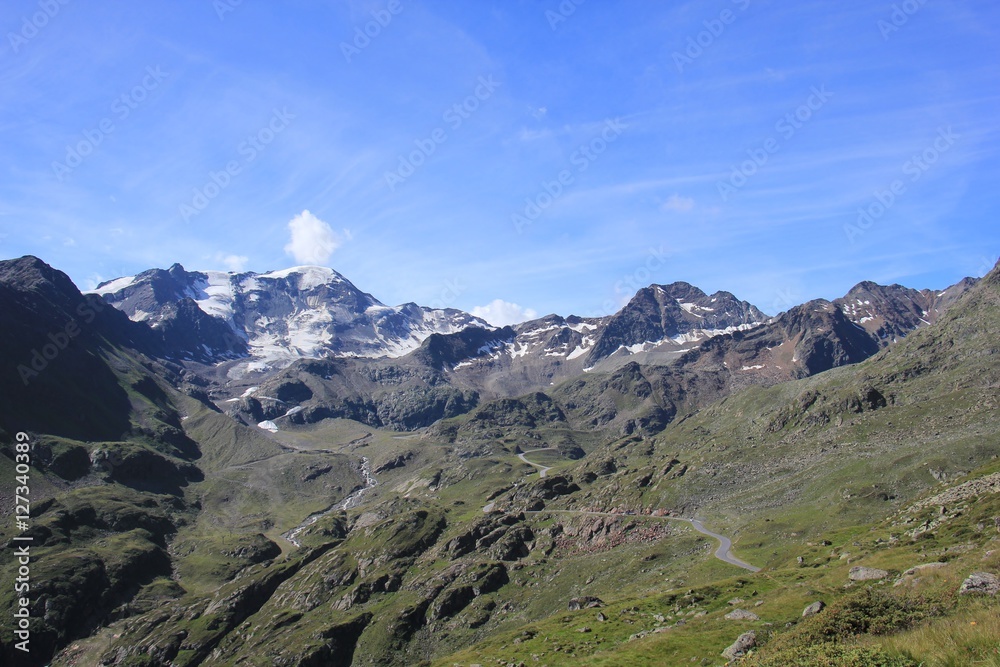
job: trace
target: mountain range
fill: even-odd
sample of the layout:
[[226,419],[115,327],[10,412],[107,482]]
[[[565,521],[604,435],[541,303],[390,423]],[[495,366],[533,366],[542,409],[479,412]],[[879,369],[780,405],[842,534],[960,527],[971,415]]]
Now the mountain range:
[[[581,656],[603,656],[598,664],[635,664],[645,645],[672,651],[669,634],[718,652],[736,638],[719,626],[727,593],[745,598],[755,586],[766,622],[784,622],[800,596],[780,592],[806,573],[795,558],[820,558],[810,544],[834,540],[836,554],[815,577],[854,562],[893,568],[889,545],[910,559],[919,547],[946,554],[963,539],[976,546],[954,552],[955,569],[990,545],[986,528],[955,541],[870,544],[861,535],[890,528],[918,499],[966,477],[987,474],[1000,451],[995,420],[1000,270],[936,291],[862,282],[834,301],[812,300],[770,317],[727,291],[710,295],[684,282],[641,288],[618,313],[600,318],[552,315],[502,328],[458,310],[385,305],[328,267],[299,267],[259,274],[154,269],[80,292],[67,276],[33,256],[0,262],[0,350],[6,371],[0,378],[0,470],[14,479],[16,432],[31,438],[31,500],[33,653],[25,664],[379,664],[383,665],[503,663],[575,664]],[[765,569],[759,576],[733,573],[743,566],[704,558],[706,542],[678,519],[698,519],[736,538],[743,559]],[[678,615],[660,638],[636,615],[653,618]],[[845,591],[818,578],[809,585],[834,603]],[[13,649],[7,613],[1,649],[7,659],[25,659]],[[13,521],[4,521],[0,539],[13,546]],[[943,509],[937,523],[967,521]],[[5,513],[14,506],[12,490],[3,485]],[[17,605],[8,590],[0,606]]]

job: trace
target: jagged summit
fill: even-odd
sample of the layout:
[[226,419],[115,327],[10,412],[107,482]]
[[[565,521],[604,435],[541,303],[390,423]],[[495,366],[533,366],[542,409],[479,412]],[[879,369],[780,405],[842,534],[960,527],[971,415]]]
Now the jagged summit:
[[645,352],[666,346],[677,350],[721,334],[750,329],[766,322],[768,317],[751,303],[739,300],[732,293],[722,291],[709,295],[685,282],[677,282],[667,285],[653,285],[639,290],[626,306],[612,317],[587,357],[590,365],[619,351],[630,353]]

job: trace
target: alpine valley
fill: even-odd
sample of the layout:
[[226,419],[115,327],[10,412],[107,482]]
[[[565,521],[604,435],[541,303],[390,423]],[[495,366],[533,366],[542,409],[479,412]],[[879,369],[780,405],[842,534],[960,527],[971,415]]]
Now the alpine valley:
[[257,274],[189,271],[177,264],[110,281],[84,294],[61,272],[29,256],[0,262],[0,573],[5,584],[0,591],[0,653],[4,665],[590,666],[717,665],[1000,666],[1000,268],[939,291],[862,282],[834,301],[813,300],[771,317],[728,291],[709,294],[683,282],[641,288],[619,312],[602,318],[551,315],[501,329],[458,309],[384,304],[329,267],[304,266]]

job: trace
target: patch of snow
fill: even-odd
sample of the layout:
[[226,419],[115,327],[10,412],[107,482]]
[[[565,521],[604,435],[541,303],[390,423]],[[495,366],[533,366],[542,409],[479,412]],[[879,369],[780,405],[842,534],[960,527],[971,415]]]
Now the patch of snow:
[[287,279],[294,275],[298,276],[296,284],[299,290],[308,290],[322,285],[339,283],[343,282],[343,278],[330,268],[317,266],[299,266],[271,272],[266,274],[261,274],[258,278]]
[[742,366],[740,370],[745,371],[761,369],[765,367],[764,365],[753,365],[751,366]]
[[98,287],[97,289],[85,291],[84,293],[102,294],[113,293],[117,292],[130,286],[134,283],[135,277],[131,276],[129,277],[124,277],[112,280],[106,284]]
[[260,422],[256,425],[260,428],[272,432],[278,432],[278,427],[273,421],[269,420],[264,421]]
[[700,307],[693,303],[686,303],[678,301],[679,306],[688,313],[700,318],[704,317],[692,311],[695,309],[700,309]]
[[508,348],[510,354],[512,358],[518,358],[526,356],[529,352],[528,346],[522,346],[516,342],[513,348]]
[[231,274],[217,271],[205,272],[206,278],[197,282],[193,287],[188,289],[187,295],[194,299],[201,310],[208,314],[231,322],[233,314],[233,306],[234,292]]
[[869,321],[871,321],[875,319],[874,317],[868,316],[864,316],[866,317],[862,317],[859,321],[860,324],[863,324]]
[[254,392],[255,392],[260,388],[257,386],[253,386],[246,389],[240,398],[246,398],[252,396]]
[[709,337],[717,337],[715,336],[730,334],[739,331],[744,331],[752,329],[762,324],[758,322],[752,322],[736,326],[732,326],[721,329],[702,329],[700,331]]
[[571,360],[579,357],[585,354],[588,348],[578,346],[566,356],[566,360]]
[[558,330],[564,327],[557,325],[548,326],[532,330],[524,333],[523,336],[528,337],[534,337],[550,331]]
[[677,344],[682,344],[698,342],[704,335],[702,330],[695,330],[693,331],[679,334],[670,338],[670,340]]

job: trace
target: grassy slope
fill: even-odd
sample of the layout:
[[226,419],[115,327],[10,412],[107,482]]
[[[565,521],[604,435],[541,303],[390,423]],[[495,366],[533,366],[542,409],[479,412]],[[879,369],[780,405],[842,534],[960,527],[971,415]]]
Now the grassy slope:
[[[612,460],[616,472],[599,478],[559,506],[570,508],[668,509],[705,518],[711,526],[735,536],[739,556],[768,568],[760,574],[719,581],[695,595],[711,600],[688,609],[708,612],[672,629],[637,642],[626,641],[636,630],[665,625],[649,616],[688,607],[666,585],[612,605],[607,623],[596,623],[594,611],[560,615],[541,624],[496,637],[434,664],[490,663],[497,660],[543,664],[577,664],[582,654],[593,665],[687,664],[691,657],[710,665],[740,631],[769,622],[778,627],[796,620],[803,606],[817,597],[832,600],[842,595],[848,567],[858,562],[899,572],[933,556],[946,559],[955,545],[969,550],[934,577],[942,584],[927,594],[950,606],[948,617],[884,643],[896,650],[909,647],[921,657],[942,665],[970,650],[986,660],[986,646],[996,647],[996,607],[954,601],[954,589],[971,570],[997,570],[996,533],[991,512],[1000,517],[1000,499],[982,499],[973,515],[957,519],[943,536],[887,548],[892,532],[882,520],[939,484],[995,460],[1000,452],[1000,426],[995,419],[1000,371],[995,334],[1000,328],[1000,289],[996,272],[937,325],[917,332],[900,344],[861,365],[766,389],[754,388],[730,397],[669,428],[649,443],[624,440],[591,453],[578,470],[599,470],[601,460]],[[764,601],[761,623],[745,625],[719,620],[726,598],[753,591],[752,602]],[[953,636],[951,649],[933,649],[940,637],[977,613],[981,623]],[[656,473],[675,459],[690,466],[683,477],[670,479]],[[886,399],[886,406],[864,403],[873,387]],[[643,487],[636,482],[652,471],[658,481]],[[642,622],[621,611],[637,607]],[[807,567],[797,568],[795,557],[802,556]],[[832,546],[811,548],[825,539]],[[876,546],[873,532],[886,541]]]

